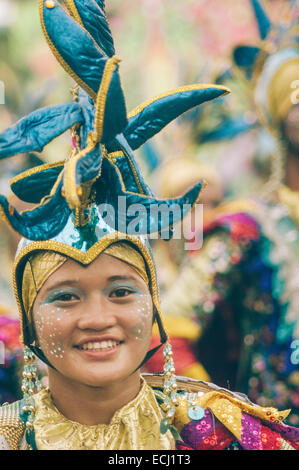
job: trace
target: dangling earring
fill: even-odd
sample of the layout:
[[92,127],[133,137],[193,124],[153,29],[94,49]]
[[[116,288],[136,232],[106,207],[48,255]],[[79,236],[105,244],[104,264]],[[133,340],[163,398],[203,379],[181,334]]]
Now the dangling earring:
[[35,363],[35,356],[33,352],[26,346],[23,351],[24,359],[24,364],[22,386],[23,398],[21,408],[21,417],[24,422],[26,426],[26,439],[28,444],[32,449],[36,448],[34,436],[34,428],[33,426],[35,414],[35,407],[34,394],[42,389],[42,385],[38,377],[36,364]]
[[161,420],[160,430],[161,434],[165,434],[169,429],[177,441],[179,437],[176,429],[171,425],[175,415],[175,407],[178,403],[176,391],[177,387],[174,364],[171,345],[167,342],[163,350],[164,361],[163,372],[164,372],[163,379],[163,393],[166,397],[164,403],[166,410],[166,417]]

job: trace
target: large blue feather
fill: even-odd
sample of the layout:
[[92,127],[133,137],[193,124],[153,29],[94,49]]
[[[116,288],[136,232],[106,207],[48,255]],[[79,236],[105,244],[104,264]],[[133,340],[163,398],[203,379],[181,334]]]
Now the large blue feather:
[[15,209],[11,211],[8,201],[4,196],[0,195],[0,204],[10,225],[21,235],[30,240],[46,240],[53,237],[61,231],[65,225],[70,214],[70,210],[65,199],[61,194],[61,184],[51,199],[46,203],[38,207],[33,210],[20,213]]
[[[172,91],[159,98],[153,98],[149,104],[141,107],[139,112],[132,112],[132,117],[129,117],[128,124],[123,133],[130,147],[134,150],[138,149],[145,142],[161,131],[167,125],[176,118],[192,108],[205,102],[216,98],[228,93],[228,88],[213,86],[205,85],[207,86],[196,88],[192,86]],[[109,153],[120,149],[114,142],[108,142],[107,147]]]

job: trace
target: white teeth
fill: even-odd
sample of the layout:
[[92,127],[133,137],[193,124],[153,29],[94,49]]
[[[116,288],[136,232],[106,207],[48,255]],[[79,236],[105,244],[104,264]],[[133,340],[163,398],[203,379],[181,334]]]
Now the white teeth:
[[102,349],[100,350],[107,349],[117,346],[119,343],[115,341],[109,340],[108,341],[96,342],[89,342],[79,346],[79,349],[88,350],[97,350]]

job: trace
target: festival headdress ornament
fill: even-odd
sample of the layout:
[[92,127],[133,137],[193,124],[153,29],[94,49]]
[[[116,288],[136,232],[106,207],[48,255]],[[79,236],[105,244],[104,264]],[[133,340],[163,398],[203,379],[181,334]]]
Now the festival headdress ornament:
[[[53,251],[70,257],[83,264],[88,264],[100,253],[120,238],[133,246],[143,255],[148,271],[150,286],[161,336],[161,344],[167,342],[167,336],[161,320],[155,269],[147,238],[150,233],[162,233],[182,218],[197,203],[204,181],[199,182],[182,197],[174,199],[157,199],[144,181],[134,157],[133,152],[161,130],[170,122],[193,107],[230,92],[227,87],[214,85],[194,85],[181,87],[154,97],[127,114],[124,94],[120,82],[119,65],[120,61],[115,55],[114,43],[105,12],[105,2],[101,0],[39,0],[40,18],[43,32],[51,50],[61,65],[76,83],[73,91],[74,101],[65,104],[43,108],[33,112],[0,135],[0,158],[31,151],[41,152],[48,143],[68,129],[72,132],[73,149],[68,159],[55,163],[41,165],[19,175],[11,180],[11,190],[23,201],[38,204],[33,210],[20,213],[12,207],[4,196],[0,195],[0,210],[3,218],[23,237],[16,258],[14,272],[14,286],[21,314],[22,341],[32,350],[26,349],[23,391],[27,399],[24,412],[29,413],[28,426],[32,432],[33,409],[31,400],[34,388],[31,380],[35,373],[32,363],[32,351],[51,366],[42,352],[34,343],[26,325],[27,318],[22,298],[22,282],[25,265],[31,255],[37,251]],[[167,372],[169,380],[165,382],[165,390],[170,392],[173,388],[171,350],[168,344],[165,353]],[[137,236],[135,226],[130,228],[136,216],[125,209],[133,204],[141,204],[144,210],[143,216],[139,220]],[[169,209],[171,217],[167,219],[153,216],[153,208],[159,209],[161,205]],[[113,207],[114,217],[109,219],[103,216],[103,208]],[[125,207],[119,207],[119,196],[125,201]],[[180,211],[170,212],[175,205]],[[151,350],[145,359],[156,350]]]

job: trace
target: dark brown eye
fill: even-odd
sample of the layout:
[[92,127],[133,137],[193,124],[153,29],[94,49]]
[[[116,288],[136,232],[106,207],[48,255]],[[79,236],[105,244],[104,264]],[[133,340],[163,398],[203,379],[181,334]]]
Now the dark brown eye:
[[111,293],[111,297],[115,297],[119,298],[126,297],[134,292],[126,288],[118,288]]
[[59,297],[56,298],[56,301],[65,302],[69,302],[75,300],[77,300],[77,298],[74,294],[66,293],[64,294],[60,294]]

